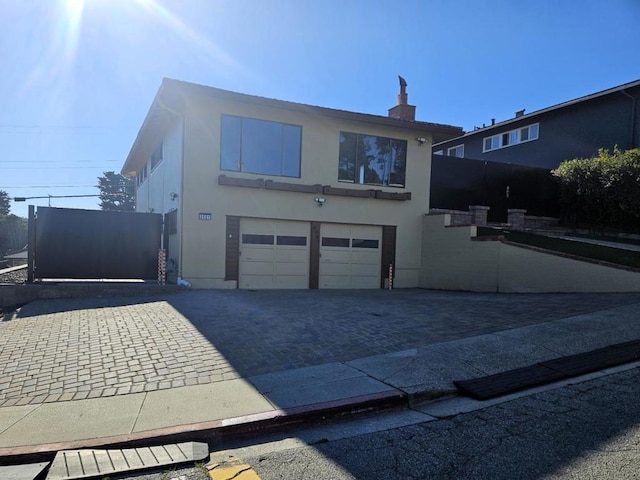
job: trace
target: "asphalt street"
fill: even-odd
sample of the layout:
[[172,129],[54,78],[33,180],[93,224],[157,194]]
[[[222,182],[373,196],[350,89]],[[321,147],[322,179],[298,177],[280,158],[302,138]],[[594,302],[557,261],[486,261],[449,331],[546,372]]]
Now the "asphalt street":
[[[292,433],[287,440],[254,439],[252,446],[219,452],[215,455],[249,466],[261,480],[288,479],[482,479],[637,479],[640,456],[640,411],[637,406],[640,390],[640,368],[633,369],[533,394],[469,413],[395,428],[385,428],[386,416],[375,417],[383,430],[364,434],[344,434],[346,438],[322,441],[309,445],[294,438],[305,438],[305,432]],[[114,480],[203,480],[208,478],[202,466],[115,477]],[[360,421],[366,423],[370,428],[372,419]]]

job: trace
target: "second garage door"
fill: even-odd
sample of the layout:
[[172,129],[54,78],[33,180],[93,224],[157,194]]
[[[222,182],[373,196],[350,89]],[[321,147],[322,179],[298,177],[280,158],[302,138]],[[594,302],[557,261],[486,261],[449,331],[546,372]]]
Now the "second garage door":
[[242,218],[240,224],[240,236],[239,287],[245,289],[268,289],[299,288],[303,289],[309,287],[309,243],[310,223],[304,222],[264,219]]
[[382,227],[376,226],[333,224],[321,224],[319,279],[319,288],[380,288]]

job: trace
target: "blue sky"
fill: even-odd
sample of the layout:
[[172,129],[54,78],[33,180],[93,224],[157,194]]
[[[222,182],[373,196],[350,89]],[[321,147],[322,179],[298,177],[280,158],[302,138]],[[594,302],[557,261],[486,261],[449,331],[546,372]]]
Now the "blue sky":
[[[169,77],[255,95],[384,116],[395,103],[399,74],[408,81],[409,103],[417,106],[417,120],[456,125],[469,130],[476,125],[507,119],[523,107],[529,112],[635,80],[640,79],[640,0],[388,0],[19,0],[0,0],[0,146],[0,189],[14,196],[97,195],[97,177],[107,170],[119,171],[163,77]],[[50,199],[53,207],[98,208],[97,198]],[[27,204],[48,205],[48,198],[12,204],[12,213],[27,216]]]

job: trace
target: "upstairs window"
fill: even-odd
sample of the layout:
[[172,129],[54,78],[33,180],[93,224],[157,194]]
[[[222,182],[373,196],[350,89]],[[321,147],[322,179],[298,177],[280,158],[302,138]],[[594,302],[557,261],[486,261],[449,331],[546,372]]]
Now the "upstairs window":
[[146,179],[148,175],[148,167],[149,163],[145,163],[144,165],[138,173],[136,179],[137,177],[137,184],[138,186],[142,184]]
[[405,187],[407,141],[403,140],[341,131],[340,136],[338,181],[372,185]]
[[222,115],[221,130],[221,158],[220,169],[225,170],[279,176],[300,177],[301,141],[302,127],[275,122],[227,115]]
[[489,137],[484,137],[483,148],[483,152],[486,152],[538,139],[539,124],[535,124],[516,129],[503,133]]
[[464,145],[462,144],[447,149],[447,155],[453,157],[463,158],[464,156]]
[[153,171],[158,164],[163,160],[163,145],[161,142],[160,145],[152,152],[150,161],[151,167],[151,171]]

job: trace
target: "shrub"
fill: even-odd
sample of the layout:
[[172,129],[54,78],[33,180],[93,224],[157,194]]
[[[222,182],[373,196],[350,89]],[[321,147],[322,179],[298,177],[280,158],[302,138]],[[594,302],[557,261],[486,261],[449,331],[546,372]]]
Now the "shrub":
[[575,159],[564,162],[556,169],[551,172],[560,184],[561,217],[564,223],[573,226],[609,227],[637,231],[640,227],[640,149],[621,151],[616,147],[612,153],[600,148],[597,156],[589,159]]

